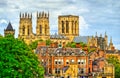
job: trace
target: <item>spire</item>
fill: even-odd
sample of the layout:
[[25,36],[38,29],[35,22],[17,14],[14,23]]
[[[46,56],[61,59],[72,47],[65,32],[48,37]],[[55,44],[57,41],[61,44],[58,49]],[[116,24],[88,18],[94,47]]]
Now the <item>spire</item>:
[[105,37],[107,37],[106,30],[105,32]]
[[39,17],[38,12],[37,10],[37,19]]
[[31,14],[31,19],[32,17],[32,12]]
[[30,18],[29,13],[28,14],[28,18]]
[[27,18],[27,11],[25,14],[25,18]]
[[113,46],[112,40],[112,36],[110,40],[109,46]]
[[47,14],[45,13],[44,15],[46,19],[47,15]]
[[38,17],[41,17],[41,11],[38,15]]
[[20,19],[21,17],[21,11],[20,13]]
[[48,12],[48,16],[47,16],[49,19],[49,10]]
[[44,17],[44,10],[42,13],[42,17]]
[[112,43],[112,38],[111,36],[110,43]]
[[96,38],[97,36],[97,31],[96,33]]
[[102,37],[102,34],[100,34],[100,37]]
[[10,21],[6,29],[8,31],[13,31],[13,28]]
[[22,18],[24,18],[24,12],[22,15]]

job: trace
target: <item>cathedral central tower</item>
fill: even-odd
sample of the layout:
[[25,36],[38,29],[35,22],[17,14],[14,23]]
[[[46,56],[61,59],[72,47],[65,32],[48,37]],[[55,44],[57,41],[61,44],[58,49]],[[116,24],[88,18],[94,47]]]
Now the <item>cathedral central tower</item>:
[[72,39],[76,36],[79,36],[79,16],[70,15],[67,15],[63,16],[59,16],[58,19],[58,34],[66,36],[69,38],[71,39],[69,40],[74,40]]

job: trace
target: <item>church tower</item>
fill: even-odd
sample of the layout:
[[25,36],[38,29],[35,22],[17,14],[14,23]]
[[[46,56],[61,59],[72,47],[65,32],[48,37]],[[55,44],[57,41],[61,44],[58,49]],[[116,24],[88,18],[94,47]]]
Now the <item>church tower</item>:
[[43,40],[49,39],[50,34],[49,21],[49,13],[42,12],[38,13],[37,11],[37,20],[36,33],[37,38],[38,38],[45,39]]
[[71,41],[72,41],[75,36],[79,36],[79,16],[70,15],[67,15],[63,16],[59,16],[58,19],[58,34],[61,35],[67,36]]
[[8,35],[9,34],[13,35],[14,37],[15,31],[12,26],[10,22],[9,23],[7,27],[4,31],[4,36]]
[[33,38],[32,25],[32,14],[26,13],[21,14],[20,12],[20,17],[19,26],[20,24],[19,29],[19,33],[18,37],[21,39],[22,39],[27,43],[31,42],[32,37]]

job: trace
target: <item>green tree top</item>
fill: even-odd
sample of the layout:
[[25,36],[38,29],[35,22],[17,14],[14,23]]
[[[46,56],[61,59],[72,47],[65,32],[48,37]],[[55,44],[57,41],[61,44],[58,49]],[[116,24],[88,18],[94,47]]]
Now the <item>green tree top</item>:
[[115,66],[115,78],[120,78],[120,61],[117,56],[116,56],[110,55],[112,56],[109,56],[107,60],[109,60],[107,61]]
[[8,36],[1,38],[0,39],[0,78],[4,78],[2,77],[7,78],[43,78],[44,70],[42,66],[40,66],[40,62],[39,62],[37,57],[28,46],[29,45],[27,45],[22,41],[18,39],[14,39],[14,37],[9,35]]
[[43,40],[41,39],[39,40],[37,40],[33,42],[30,44],[29,45],[29,46],[32,50],[37,48],[38,42],[43,42]]

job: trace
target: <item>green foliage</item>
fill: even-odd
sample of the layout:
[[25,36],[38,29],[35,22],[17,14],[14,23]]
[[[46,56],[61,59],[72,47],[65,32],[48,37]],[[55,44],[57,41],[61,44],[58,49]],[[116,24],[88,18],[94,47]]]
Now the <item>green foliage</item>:
[[51,43],[51,40],[49,39],[47,41],[46,39],[46,44],[48,47]]
[[71,48],[76,48],[76,43],[74,42],[71,43]]
[[[66,47],[76,48],[76,43],[74,42],[68,42],[66,45]],[[87,46],[86,45],[86,44],[82,42],[78,43],[83,47]]]
[[0,38],[2,38],[3,37],[0,33]]
[[69,42],[66,44],[66,48],[67,47],[75,48],[76,47],[76,43],[74,42]]
[[112,56],[112,55],[107,59],[109,63],[112,63],[115,67],[115,78],[120,78],[120,73],[119,75],[120,71],[120,63],[119,59],[115,56]]
[[10,36],[8,36],[1,38],[0,39],[0,78],[43,78],[44,71],[43,67],[40,66],[40,62],[39,62],[37,57],[28,46],[29,45],[27,45],[22,41],[18,39],[14,39],[14,37],[9,35]]
[[42,42],[44,40],[41,39],[39,40],[37,40],[33,42],[30,44],[29,45],[32,50],[37,48],[38,42]]
[[80,45],[83,47],[87,46],[86,45],[85,43],[81,42],[80,41]]
[[66,45],[66,47],[71,47],[71,43],[69,41]]

